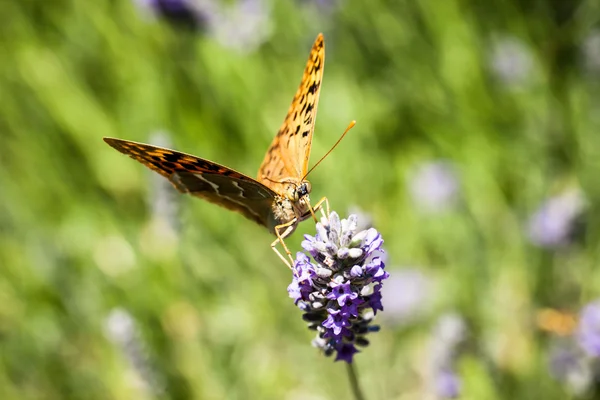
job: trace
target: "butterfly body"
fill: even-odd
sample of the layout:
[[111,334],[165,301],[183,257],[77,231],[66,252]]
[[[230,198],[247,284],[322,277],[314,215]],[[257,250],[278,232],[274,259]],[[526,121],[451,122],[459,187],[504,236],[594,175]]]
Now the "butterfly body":
[[[307,172],[324,64],[324,37],[319,33],[314,43],[304,70],[303,76],[284,121],[271,144],[259,169],[257,180],[227,167],[199,157],[160,147],[114,138],[104,138],[105,142],[117,150],[129,156],[169,179],[178,191],[190,194],[239,213],[265,227],[277,236],[277,240],[271,244],[273,248],[286,264],[290,265],[275,248],[276,243],[281,243],[291,259],[290,253],[282,240],[294,231],[298,223],[314,215],[309,196],[311,189],[310,183],[305,179]],[[323,200],[314,209],[320,206]]]

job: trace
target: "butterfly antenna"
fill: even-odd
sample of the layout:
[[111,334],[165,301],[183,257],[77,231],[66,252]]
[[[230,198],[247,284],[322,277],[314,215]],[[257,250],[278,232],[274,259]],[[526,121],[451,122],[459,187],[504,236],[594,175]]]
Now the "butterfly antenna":
[[355,126],[356,122],[355,120],[352,120],[344,132],[336,142],[324,156],[308,171],[302,179],[303,180],[325,159],[338,145],[341,141],[346,135],[350,129],[351,129]]

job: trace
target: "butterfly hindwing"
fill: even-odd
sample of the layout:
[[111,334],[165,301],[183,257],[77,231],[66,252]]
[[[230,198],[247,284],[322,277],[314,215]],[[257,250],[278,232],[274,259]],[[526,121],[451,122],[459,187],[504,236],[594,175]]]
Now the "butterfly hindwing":
[[268,228],[269,228],[269,216],[272,211],[272,206],[275,194],[269,189],[258,182],[254,181],[243,180],[217,174],[182,172],[177,172],[170,179],[173,184],[181,191],[187,192],[195,196],[231,210],[239,212],[248,218]]
[[324,67],[325,50],[323,34],[319,34],[312,47],[303,75],[301,82],[295,94],[285,119],[269,148],[259,170],[257,180],[279,193],[283,192],[284,184],[278,182],[291,178],[299,181],[307,172],[316,115]]

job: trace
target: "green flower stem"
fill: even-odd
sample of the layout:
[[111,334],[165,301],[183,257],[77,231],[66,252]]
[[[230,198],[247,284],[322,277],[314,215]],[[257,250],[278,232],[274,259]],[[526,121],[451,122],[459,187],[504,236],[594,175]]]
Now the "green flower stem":
[[349,379],[352,392],[355,400],[365,400],[363,395],[357,378],[357,374],[353,362],[351,363],[346,363],[347,367],[347,371]]

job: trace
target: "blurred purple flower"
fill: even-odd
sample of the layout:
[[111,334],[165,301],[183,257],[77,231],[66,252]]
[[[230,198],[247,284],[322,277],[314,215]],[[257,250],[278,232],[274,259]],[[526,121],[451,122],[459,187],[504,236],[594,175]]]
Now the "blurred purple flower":
[[564,341],[560,343],[555,343],[551,349],[549,357],[549,371],[553,378],[568,385],[571,391],[577,394],[581,394],[588,390],[594,379],[594,374],[589,361],[579,349],[575,346],[573,342]]
[[577,339],[582,349],[591,357],[600,358],[600,300],[592,302],[585,306],[580,315],[579,324],[577,330]]
[[462,317],[457,314],[445,314],[439,318],[434,330],[430,344],[431,353],[430,364],[430,371],[432,379],[432,391],[438,396],[442,398],[453,398],[458,397],[460,390],[460,379],[455,371],[455,365],[460,352],[461,347],[467,338],[467,329],[466,324]]
[[341,360],[351,363],[358,346],[365,346],[369,343],[365,336],[369,332],[378,331],[379,327],[370,325],[377,311],[383,309],[380,290],[384,282],[389,276],[381,259],[383,241],[380,234],[373,228],[358,232],[357,216],[351,214],[348,219],[341,220],[336,212],[332,212],[328,219],[324,218],[322,223],[317,223],[315,236],[306,235],[301,246],[313,256],[314,265],[305,253],[299,252],[294,263],[292,283],[288,287],[288,293],[298,307],[304,312],[303,319],[309,323],[309,328],[318,331],[317,337],[312,343],[327,355],[337,353],[336,361]]
[[591,73],[600,73],[600,30],[595,30],[591,31],[589,35],[585,38],[582,46],[582,50],[584,61],[584,65],[587,71]]
[[533,57],[530,51],[523,41],[517,38],[511,37],[505,37],[493,43],[490,58],[490,66],[492,71],[500,81],[509,86],[515,86],[526,82],[530,75],[533,65]]
[[460,393],[461,381],[457,374],[451,370],[442,370],[437,372],[434,379],[435,383],[435,393],[438,398],[447,399],[457,398]]
[[203,27],[210,15],[205,13],[194,0],[133,0],[142,11],[155,17],[164,19],[176,25],[195,29]]
[[536,245],[542,247],[552,247],[567,244],[571,238],[575,228],[577,219],[582,213],[584,209],[585,203],[583,195],[578,190],[570,190],[548,200],[533,214],[528,223],[528,235],[531,242]]
[[151,365],[145,345],[142,341],[137,328],[135,321],[129,312],[120,308],[116,308],[111,311],[107,317],[105,323],[105,330],[107,338],[116,345],[121,350],[125,357],[139,376],[144,387],[159,395],[164,393],[164,385],[159,377],[155,368]]
[[567,384],[572,393],[579,395],[583,394],[591,389],[592,385],[600,380],[600,325],[600,298],[587,304],[579,314],[579,323],[573,335],[553,344],[549,357],[549,369],[552,376],[556,379]]
[[441,212],[453,206],[456,202],[458,197],[460,186],[456,173],[452,164],[445,161],[437,161],[422,164],[418,166],[415,172],[409,181],[409,189],[415,204],[425,212]]
[[223,6],[214,16],[210,21],[210,33],[223,46],[235,49],[242,52],[250,52],[256,49],[270,37],[272,32],[270,22],[270,8],[266,5],[264,0],[237,0],[232,6]]
[[390,273],[390,276],[382,290],[386,312],[384,318],[391,323],[400,325],[408,323],[422,313],[428,305],[428,301],[431,297],[432,293],[430,292],[432,283],[423,273],[415,269],[399,269]]
[[441,316],[438,320],[433,332],[432,349],[433,362],[436,366],[447,367],[449,363],[453,363],[455,356],[458,352],[460,346],[466,341],[467,335],[467,327],[465,321],[460,315],[453,313],[449,313]]
[[238,0],[231,2],[221,2],[217,0],[134,0],[141,10],[156,17],[160,17],[176,24],[190,28],[201,29],[214,38],[223,46],[245,52],[251,52],[263,43],[271,35],[270,14],[270,8],[266,5],[264,0]]

